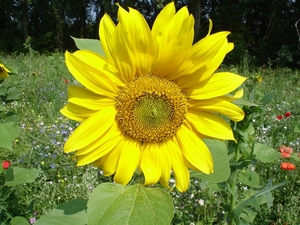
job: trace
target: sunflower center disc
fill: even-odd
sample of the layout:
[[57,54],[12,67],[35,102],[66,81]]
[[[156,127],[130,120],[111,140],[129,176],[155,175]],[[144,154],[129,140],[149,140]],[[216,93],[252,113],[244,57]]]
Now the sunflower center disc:
[[184,120],[187,110],[187,100],[185,96],[174,82],[154,76],[150,75],[148,76],[140,76],[135,79],[122,88],[121,88],[116,101],[117,114],[116,118],[121,129],[125,134],[141,142],[161,142],[173,136]]

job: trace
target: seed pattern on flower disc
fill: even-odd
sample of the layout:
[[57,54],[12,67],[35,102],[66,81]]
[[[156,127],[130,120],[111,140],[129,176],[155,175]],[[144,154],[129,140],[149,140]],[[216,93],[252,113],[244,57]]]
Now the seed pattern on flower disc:
[[173,136],[184,120],[186,115],[188,105],[186,97],[175,83],[164,78],[160,78],[153,75],[149,75],[145,76],[139,76],[120,89],[116,102],[117,114],[116,118],[119,126],[126,136],[127,135],[141,142],[161,142]]

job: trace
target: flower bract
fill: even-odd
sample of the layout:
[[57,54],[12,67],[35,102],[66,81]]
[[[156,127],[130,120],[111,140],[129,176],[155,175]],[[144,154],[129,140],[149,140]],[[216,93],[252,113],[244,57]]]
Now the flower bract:
[[184,192],[188,188],[190,176],[189,171],[191,169],[208,174],[213,173],[214,169],[213,158],[202,138],[212,138],[222,140],[234,140],[233,132],[224,116],[234,121],[241,121],[244,117],[244,111],[232,102],[243,95],[242,90],[235,91],[246,79],[241,76],[227,72],[214,73],[222,62],[226,54],[233,49],[233,44],[228,42],[227,37],[229,32],[210,33],[212,26],[211,21],[208,35],[193,45],[194,31],[194,19],[185,6],[176,12],[174,3],[170,3],[158,15],[151,30],[142,15],[137,10],[130,8],[128,12],[120,6],[118,12],[118,22],[116,26],[108,15],[104,15],[100,22],[99,33],[101,43],[106,56],[102,56],[89,50],[79,50],[74,53],[65,52],[66,65],[74,77],[81,83],[83,87],[71,86],[68,90],[68,104],[60,111],[66,116],[74,120],[82,122],[70,136],[64,146],[65,153],[76,151],[77,165],[91,164],[101,168],[106,176],[114,175],[114,181],[126,185],[131,179],[135,172],[143,174],[145,185],[151,185],[159,182],[168,189],[170,178],[175,177],[177,190]]

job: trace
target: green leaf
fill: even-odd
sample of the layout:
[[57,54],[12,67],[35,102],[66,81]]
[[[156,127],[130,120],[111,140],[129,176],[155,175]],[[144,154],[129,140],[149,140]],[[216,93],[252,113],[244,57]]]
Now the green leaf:
[[17,216],[19,217],[14,217],[10,222],[11,225],[30,225],[29,223],[25,218],[21,217]]
[[300,128],[296,125],[294,129],[294,133],[298,133],[299,135],[300,131]]
[[262,162],[267,163],[267,162],[271,162],[281,157],[281,154],[276,150],[270,147],[259,143],[255,143],[254,145],[254,149],[253,153],[256,157],[256,158]]
[[6,148],[7,149],[12,150],[12,140],[18,137],[19,137],[20,132],[20,128],[18,127],[17,123],[13,122],[8,122],[6,123],[0,123],[0,135],[1,133],[0,142],[0,147]]
[[17,167],[11,167],[6,171],[5,178],[5,185],[8,186],[14,186],[19,185],[25,183],[30,183],[32,182],[39,176],[40,170],[32,168],[33,169],[25,169]]
[[84,39],[72,37],[75,43],[77,48],[83,50],[90,50],[99,54],[105,57],[105,56],[100,40],[94,39]]
[[239,180],[244,184],[249,186],[252,187],[258,188],[259,186],[259,177],[257,173],[249,169],[242,171],[239,172],[237,176],[238,180]]
[[[33,224],[37,225],[64,225],[69,224],[84,225],[88,224],[87,216],[86,212],[87,206],[87,200],[81,199],[76,199],[69,201],[60,205],[46,214],[42,216],[40,216],[42,217]],[[99,205],[103,204],[102,202],[98,202]]]
[[274,90],[273,92],[267,94],[260,99],[260,103],[261,102],[263,106],[265,106],[269,103],[270,103],[273,98],[275,94]]
[[198,178],[209,181],[209,182],[218,183],[225,181],[229,178],[230,174],[230,169],[229,160],[227,154],[227,148],[224,142],[222,141],[211,139],[204,139],[205,143],[208,147],[212,155],[214,163],[214,173],[210,174],[206,174],[194,171],[191,171],[191,176],[197,178]]
[[19,100],[21,98],[22,92],[18,89],[14,87],[13,87],[9,89],[7,93],[6,100],[12,101],[15,100]]
[[5,96],[7,92],[7,87],[1,86],[0,87],[0,96]]
[[7,111],[7,110],[4,106],[0,105],[0,111]]
[[244,106],[258,106],[258,105],[244,99],[240,98],[241,99],[234,100],[233,103],[237,104],[235,105]]
[[170,225],[174,211],[172,200],[168,193],[158,188],[147,188],[138,184],[130,186],[123,186],[118,184],[106,183],[102,183],[94,189],[92,194],[90,196],[88,203],[88,208],[87,212],[89,225],[105,225],[109,224],[120,225],[133,225],[137,224],[150,225]]
[[[268,207],[271,204],[273,200],[272,195],[268,194],[271,193],[269,192],[275,189],[284,185],[285,185],[285,182],[280,183],[276,185],[272,186],[272,180],[270,179],[265,187],[248,198],[238,204],[235,208],[233,212],[234,221],[238,224],[246,224],[242,222],[246,220],[247,220],[251,221],[253,217],[253,210],[251,214],[249,214],[248,207],[249,205],[256,212],[260,210],[260,204],[268,203]],[[271,199],[267,199],[263,200],[261,199],[262,195],[265,198],[270,198],[271,195]],[[248,218],[246,218],[247,216],[248,214]]]

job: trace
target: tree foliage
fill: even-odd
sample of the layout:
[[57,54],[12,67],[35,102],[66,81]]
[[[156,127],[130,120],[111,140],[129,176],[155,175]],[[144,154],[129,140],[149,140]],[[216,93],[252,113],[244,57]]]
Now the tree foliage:
[[[295,25],[300,13],[300,0],[273,0],[267,1],[259,0],[176,0],[175,2],[178,9],[186,4],[195,18],[195,41],[206,35],[208,26],[208,18],[212,19],[214,23],[213,32],[224,30],[232,31],[229,39],[235,43],[235,50],[228,55],[226,63],[238,64],[245,54],[249,54],[254,65],[270,65],[300,67],[300,52],[298,48],[298,37]],[[0,0],[0,41],[0,52],[21,52],[26,50],[23,45],[30,35],[32,41],[31,45],[34,50],[41,52],[63,51],[76,49],[75,45],[70,36],[82,38],[98,38],[99,21],[104,14],[109,14],[117,23],[117,2],[125,8],[130,7],[136,8],[144,15],[150,26],[159,12],[170,0],[80,0],[76,1],[68,0]]]

